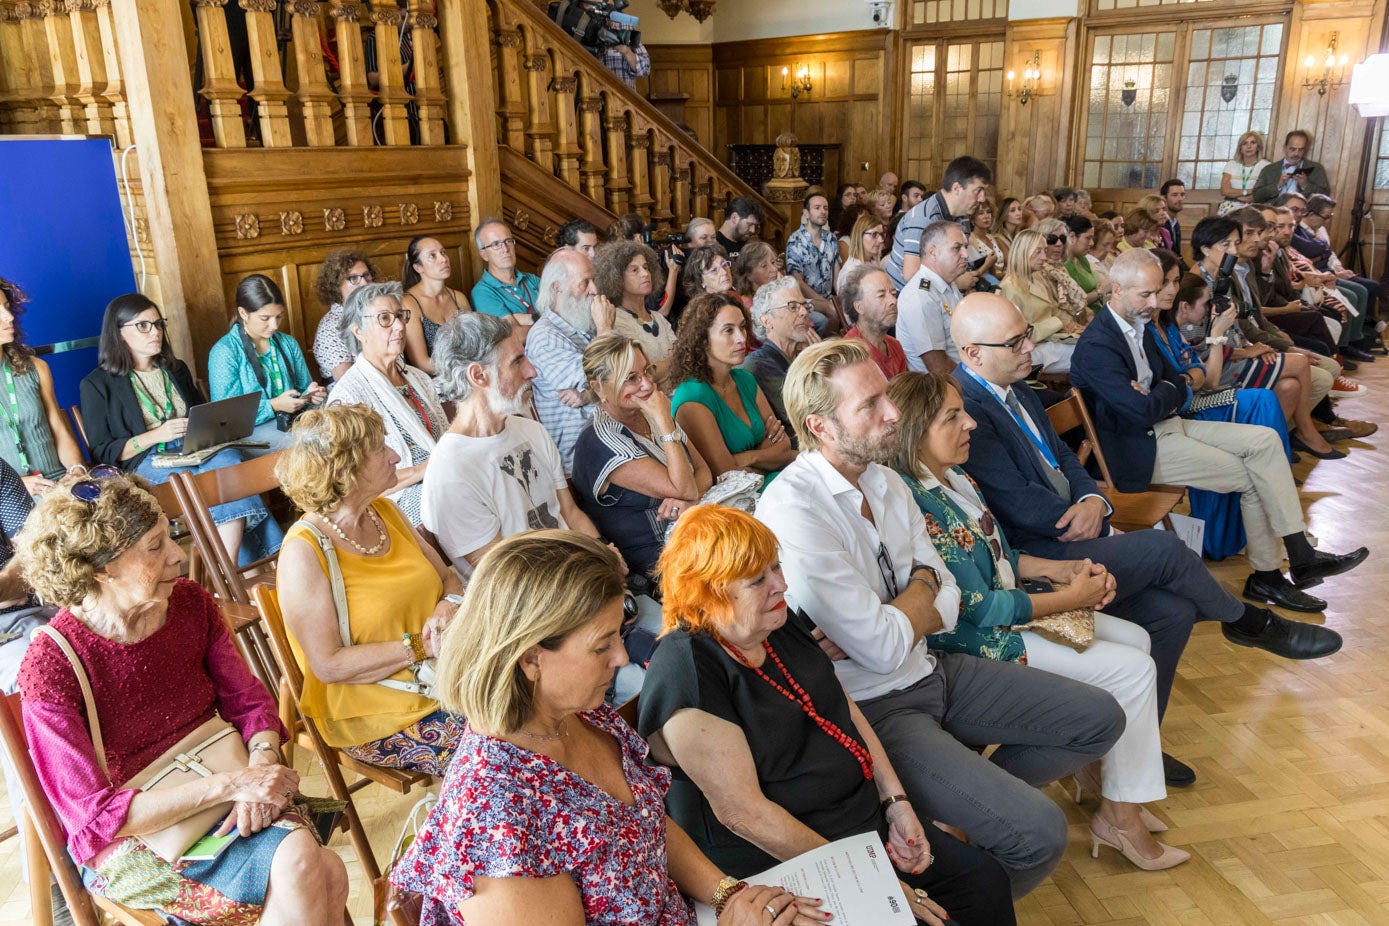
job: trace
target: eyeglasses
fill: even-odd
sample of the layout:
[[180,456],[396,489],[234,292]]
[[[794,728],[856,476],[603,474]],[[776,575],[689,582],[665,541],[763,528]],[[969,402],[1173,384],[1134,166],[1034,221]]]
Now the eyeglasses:
[[794,300],[787,300],[781,307],[797,313],[804,311],[808,313],[812,308],[812,303],[808,301]]
[[899,594],[899,590],[895,575],[895,570],[884,543],[880,540],[876,558],[879,569],[888,591],[889,599],[895,599]]
[[350,274],[346,276],[345,280],[355,286],[361,284],[374,282],[374,276],[370,271],[358,274]]
[[1328,213],[1312,213],[1323,220],[1328,221],[1332,220],[1335,216],[1335,212],[1330,212]]
[[881,239],[886,237],[885,231],[877,230],[871,230],[863,233],[865,237],[873,237]]
[[1014,353],[1021,353],[1023,345],[1031,341],[1034,333],[1034,325],[1028,325],[1024,332],[1020,335],[1001,343],[995,343],[975,342],[974,346],[1004,348],[1009,350]]
[[70,487],[70,496],[88,504],[93,504],[97,501],[104,486],[106,480],[121,474],[121,470],[113,465],[101,464],[91,469],[87,474],[89,478],[76,482]]
[[1066,236],[1062,234],[1057,234],[1053,233],[1045,236],[1045,240],[1048,245],[1055,245],[1063,243],[1066,241]]
[[492,250],[498,248],[508,248],[516,246],[516,240],[513,236],[492,242],[486,245],[481,245],[479,249],[483,251]]
[[412,314],[411,310],[405,310],[403,309],[396,312],[380,312],[372,314],[364,314],[362,318],[373,318],[379,326],[384,329],[388,329],[392,327],[397,319],[403,324],[408,324]]
[[148,334],[153,330],[157,329],[162,332],[167,328],[167,320],[160,318],[156,320],[141,320],[127,323],[119,327],[133,327],[141,334]]

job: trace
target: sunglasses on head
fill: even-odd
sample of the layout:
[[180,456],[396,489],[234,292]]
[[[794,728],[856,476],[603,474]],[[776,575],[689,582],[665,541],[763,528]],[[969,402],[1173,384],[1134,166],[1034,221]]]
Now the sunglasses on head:
[[70,491],[71,496],[87,504],[93,504],[97,501],[104,486],[106,480],[121,474],[121,470],[117,467],[107,464],[100,464],[87,472],[87,478],[72,484]]

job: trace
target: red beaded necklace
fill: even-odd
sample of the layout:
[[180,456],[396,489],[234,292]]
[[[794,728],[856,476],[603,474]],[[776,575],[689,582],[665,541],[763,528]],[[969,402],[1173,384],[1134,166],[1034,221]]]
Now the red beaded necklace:
[[735,659],[754,672],[781,694],[796,704],[819,728],[853,755],[860,765],[866,780],[873,780],[873,759],[865,748],[849,736],[835,723],[819,714],[808,695],[791,675],[774,651],[769,641],[764,640],[762,644],[764,650],[794,691],[794,695],[760,669],[752,665],[740,651],[719,637],[719,641]]

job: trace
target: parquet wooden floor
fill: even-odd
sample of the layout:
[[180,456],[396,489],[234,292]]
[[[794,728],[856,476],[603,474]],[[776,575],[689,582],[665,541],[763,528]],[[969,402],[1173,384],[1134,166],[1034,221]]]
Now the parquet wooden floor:
[[[1077,807],[1058,785],[1049,789],[1071,820],[1071,847],[1051,879],[1018,904],[1019,921],[1027,926],[1068,926],[1072,924],[1222,926],[1241,924],[1389,924],[1389,647],[1389,573],[1389,434],[1383,432],[1352,446],[1347,460],[1298,465],[1310,527],[1323,549],[1341,552],[1365,543],[1372,558],[1353,573],[1329,580],[1315,592],[1332,603],[1322,620],[1345,635],[1346,645],[1336,656],[1314,663],[1288,663],[1258,651],[1230,646],[1213,624],[1199,624],[1186,651],[1164,727],[1165,749],[1196,767],[1199,779],[1194,788],[1173,791],[1152,809],[1173,827],[1162,838],[1193,853],[1192,861],[1169,872],[1141,873],[1107,847],[1096,860],[1089,857],[1088,816],[1094,806]],[[414,796],[398,796],[372,786],[357,798],[379,859],[386,860]],[[31,922],[16,840],[0,842],[0,926]],[[1356,373],[1373,391],[1340,403],[1343,414],[1389,424],[1389,357]],[[371,896],[345,837],[333,843],[346,862],[353,882],[351,907],[358,924],[371,923]],[[1211,567],[1237,595],[1249,568],[1242,556]],[[317,764],[301,750],[297,763],[309,793],[327,793]],[[0,801],[0,831],[11,825],[8,801]]]

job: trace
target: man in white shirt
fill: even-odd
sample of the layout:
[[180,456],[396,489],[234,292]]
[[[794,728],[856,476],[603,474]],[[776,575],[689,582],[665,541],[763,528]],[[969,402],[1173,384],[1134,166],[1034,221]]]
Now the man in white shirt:
[[[811,345],[793,362],[784,388],[788,413],[801,441],[802,452],[763,493],[756,514],[778,536],[789,603],[811,620],[845,687],[874,728],[919,814],[961,828],[1007,870],[1015,898],[1027,893],[1048,875],[1066,847],[1067,833],[1063,814],[1038,788],[1107,753],[1124,728],[1124,717],[1113,697],[1095,688],[1015,664],[928,651],[927,636],[956,626],[960,599],[958,587],[927,535],[925,521],[901,477],[880,462],[896,455],[898,410],[886,398],[887,381],[862,342],[845,339]],[[988,760],[969,746],[1000,745]]]
[[906,355],[909,370],[950,375],[959,361],[959,353],[950,333],[951,315],[963,296],[956,283],[965,272],[969,262],[965,233],[956,222],[941,220],[931,224],[923,231],[921,239],[921,265],[899,294],[896,333]]
[[502,319],[478,313],[462,313],[449,320],[437,336],[434,353],[441,393],[456,403],[456,413],[448,431],[440,438],[428,462],[422,496],[422,523],[437,539],[454,566],[466,577],[490,548],[504,539],[522,531],[547,528],[573,529],[598,538],[598,530],[578,507],[567,485],[557,446],[540,424],[524,416],[536,372],[525,354],[524,332]]

